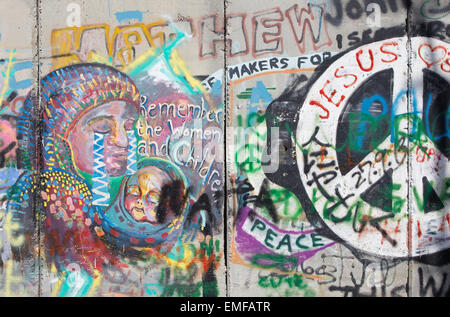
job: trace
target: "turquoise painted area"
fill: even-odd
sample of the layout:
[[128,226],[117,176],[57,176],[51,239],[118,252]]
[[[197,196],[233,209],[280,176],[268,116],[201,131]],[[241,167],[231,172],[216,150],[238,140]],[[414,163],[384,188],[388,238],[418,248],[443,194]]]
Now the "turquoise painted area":
[[82,297],[86,296],[89,290],[91,285],[92,285],[93,279],[81,266],[80,269],[75,271],[71,271],[66,268],[63,269],[63,272],[66,272],[63,283],[60,290],[59,297]]
[[143,62],[139,63],[133,68],[128,70],[128,74],[134,79],[133,77],[138,76],[141,72],[146,72],[153,67],[159,62],[163,62],[167,69],[158,70],[170,79],[171,81],[179,83],[179,87],[184,91],[182,92],[192,95],[198,95],[203,93],[197,88],[193,88],[183,75],[176,74],[174,70],[170,64],[170,60],[174,49],[178,47],[187,36],[187,35],[180,30],[173,24],[169,22],[169,26],[175,31],[176,35],[173,39],[167,41],[160,47],[155,50],[155,53],[150,56]]

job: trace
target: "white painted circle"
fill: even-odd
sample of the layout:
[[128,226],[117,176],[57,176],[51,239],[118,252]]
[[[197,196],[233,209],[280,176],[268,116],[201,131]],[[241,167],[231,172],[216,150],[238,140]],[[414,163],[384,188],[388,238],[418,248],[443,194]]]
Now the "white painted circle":
[[[415,36],[409,43],[406,37],[390,39],[365,45],[348,52],[332,63],[311,87],[301,109],[296,133],[297,141],[297,158],[302,184],[316,212],[331,231],[356,249],[380,256],[400,258],[431,254],[450,247],[450,231],[449,180],[447,172],[450,168],[448,160],[430,139],[415,140],[414,126],[423,120],[423,111],[427,106],[423,101],[423,70],[428,69],[450,83],[450,45],[436,39]],[[386,101],[391,110],[390,118],[395,120],[397,129],[391,129],[389,137],[382,142],[349,172],[343,175],[340,170],[336,148],[337,134],[346,132],[339,129],[341,115],[346,109],[346,102],[365,81],[388,68],[393,70],[393,101]],[[361,198],[361,194],[370,195],[368,189],[390,171],[392,170],[393,203],[397,204],[390,212],[369,204]],[[419,207],[424,189],[423,180],[425,176],[442,200],[443,208],[426,213]],[[419,162],[415,148],[404,151],[394,146],[393,141],[398,140],[401,133],[407,135],[405,146],[419,145],[424,148],[435,150],[434,158]],[[410,87],[415,87],[407,93],[408,81],[408,53],[407,48],[410,44],[411,51]],[[341,197],[347,197],[346,206],[342,203],[331,208],[338,199],[338,192]],[[354,131],[348,131],[349,139],[359,137]],[[309,142],[317,128],[316,141]],[[373,69],[370,64],[370,51],[373,57]],[[361,184],[362,178],[367,180]]]

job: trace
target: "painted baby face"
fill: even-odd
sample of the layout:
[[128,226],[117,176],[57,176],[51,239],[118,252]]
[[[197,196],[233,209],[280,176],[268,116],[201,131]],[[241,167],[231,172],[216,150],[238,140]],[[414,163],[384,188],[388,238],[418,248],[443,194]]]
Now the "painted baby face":
[[78,121],[70,132],[68,138],[71,145],[76,166],[82,171],[92,174],[93,170],[93,147],[94,133],[100,133],[105,135],[104,144],[104,159],[107,173],[111,176],[118,176],[123,175],[126,171],[127,164],[128,142],[127,131],[133,130],[138,114],[135,106],[124,101],[113,101],[104,104],[93,109],[88,112]]
[[[159,224],[156,213],[158,204],[160,200],[160,194],[163,186],[172,182],[172,180],[168,174],[159,168],[154,166],[148,166],[140,169],[139,171],[129,178],[125,188],[125,200],[124,198],[125,209],[129,212],[132,217],[138,221],[145,221],[154,224]],[[171,215],[166,215],[163,222],[169,222],[174,218],[173,214]]]

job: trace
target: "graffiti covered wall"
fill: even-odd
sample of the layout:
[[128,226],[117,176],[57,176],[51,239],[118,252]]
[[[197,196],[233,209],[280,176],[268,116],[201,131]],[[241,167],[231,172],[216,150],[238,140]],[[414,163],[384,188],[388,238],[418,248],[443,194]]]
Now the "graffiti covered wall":
[[449,296],[450,199],[448,170],[450,54],[449,1],[357,0],[295,0],[245,2],[200,0],[152,2],[136,0],[71,1],[67,0],[34,1],[20,0],[12,7],[1,0],[0,47],[1,87],[0,100],[1,246],[0,296],[294,296]]
[[[448,3],[432,1],[312,1],[283,1],[279,6],[254,13],[252,20],[253,37],[262,34],[264,45],[254,40],[252,55],[228,67],[230,118],[226,126],[236,132],[227,140],[234,147],[226,154],[233,197],[229,201],[229,208],[234,211],[231,256],[231,294],[240,295],[251,289],[253,294],[268,296],[448,296],[448,247],[449,221],[447,155],[448,77]],[[241,3],[231,6],[237,11]]]

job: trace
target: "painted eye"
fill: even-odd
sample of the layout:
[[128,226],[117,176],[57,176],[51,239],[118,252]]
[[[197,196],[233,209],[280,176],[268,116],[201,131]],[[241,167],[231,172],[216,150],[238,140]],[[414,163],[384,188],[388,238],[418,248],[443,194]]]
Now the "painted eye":
[[147,204],[149,205],[153,205],[158,204],[159,199],[158,195],[149,193],[150,194],[147,194],[145,199]]
[[113,121],[108,119],[103,119],[94,122],[90,124],[91,127],[94,132],[99,133],[106,134],[111,133],[112,129],[113,129],[114,125]]
[[127,189],[127,195],[131,196],[138,197],[140,196],[140,192],[138,188],[134,186],[132,186]]
[[132,119],[128,119],[125,123],[124,125],[124,129],[128,131],[133,130],[134,126],[135,126],[136,120]]

